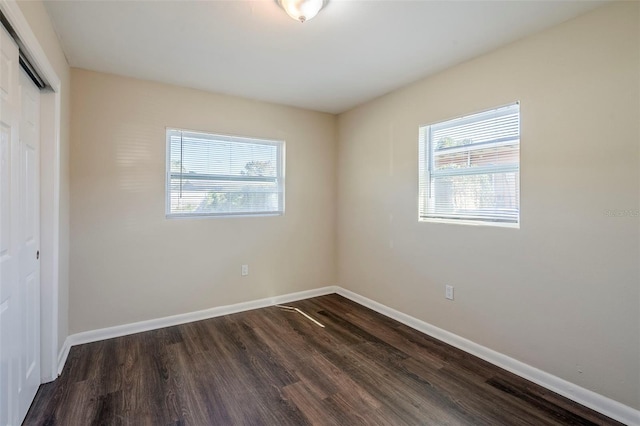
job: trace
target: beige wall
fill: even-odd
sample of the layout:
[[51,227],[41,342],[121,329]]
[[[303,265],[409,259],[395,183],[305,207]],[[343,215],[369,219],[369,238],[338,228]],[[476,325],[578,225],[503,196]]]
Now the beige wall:
[[[332,285],[336,283],[335,230],[336,169],[336,118],[331,115],[77,69],[73,69],[71,177],[72,210],[71,217],[70,333],[74,333]],[[273,217],[165,219],[165,126],[286,141],[286,215]],[[240,275],[241,264],[249,264],[250,274],[246,278]]]
[[[605,210],[639,210],[640,79],[639,6],[635,2],[610,5],[404,88],[339,116],[338,216],[339,284],[353,291],[630,406],[640,409],[639,217],[606,217]],[[417,222],[417,147],[418,126],[521,100],[521,230]],[[444,284],[455,285],[455,302],[444,300]]]
[[18,4],[30,27],[34,33],[61,82],[61,117],[60,140],[60,205],[59,228],[59,274],[58,281],[59,285],[58,328],[58,348],[61,348],[68,334],[68,300],[69,278],[69,133],[70,107],[70,70],[64,54],[43,3],[39,1],[19,1]]

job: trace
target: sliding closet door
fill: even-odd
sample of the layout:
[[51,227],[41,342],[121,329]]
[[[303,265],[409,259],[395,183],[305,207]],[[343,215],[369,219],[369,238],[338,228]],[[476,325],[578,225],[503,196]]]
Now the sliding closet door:
[[40,321],[39,224],[40,220],[39,195],[39,92],[27,76],[20,70],[18,49],[14,41],[4,28],[0,28],[0,426],[21,424],[37,390],[40,380]]
[[40,167],[40,91],[24,71],[20,70],[19,84],[20,88],[20,104],[19,151],[20,158],[19,177],[20,234],[19,245],[19,281],[17,291],[19,298],[19,309],[18,313],[20,328],[17,342],[18,354],[18,420],[23,420],[34,398],[40,383],[40,251],[40,191],[39,187],[40,179],[39,173]]
[[19,337],[18,318],[19,303],[17,293],[17,287],[19,280],[19,249],[20,245],[19,224],[19,146],[18,133],[20,104],[19,106],[18,59],[18,49],[14,41],[4,28],[0,28],[0,426],[17,424],[18,410],[18,372],[16,342]]

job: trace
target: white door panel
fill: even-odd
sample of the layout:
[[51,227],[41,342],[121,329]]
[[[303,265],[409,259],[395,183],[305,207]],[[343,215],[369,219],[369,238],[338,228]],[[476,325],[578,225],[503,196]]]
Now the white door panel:
[[0,267],[0,426],[21,424],[40,384],[40,308],[39,227],[40,220],[39,203],[39,140],[39,91],[24,72],[20,71],[18,49],[14,41],[4,28],[0,28]]
[[18,386],[18,419],[23,420],[40,384],[40,283],[39,260],[39,123],[39,91],[22,69],[19,77],[21,108],[19,133],[21,165],[19,175],[20,222],[21,220],[19,284],[20,304],[19,314],[21,327],[19,337],[18,371],[19,375]]
[[15,294],[18,283],[19,267],[19,200],[18,171],[20,162],[18,133],[19,101],[18,68],[18,47],[4,28],[0,28],[0,187],[2,191],[0,198],[0,426],[17,424],[18,409],[17,378],[17,354],[15,348],[15,343],[18,336],[17,298]]

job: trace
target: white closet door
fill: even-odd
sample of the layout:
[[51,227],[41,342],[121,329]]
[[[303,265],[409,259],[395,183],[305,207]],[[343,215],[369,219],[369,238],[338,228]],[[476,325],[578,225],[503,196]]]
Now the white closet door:
[[0,357],[0,426],[21,424],[40,384],[40,283],[39,260],[39,162],[39,91],[26,75],[20,71],[18,49],[14,41],[4,28],[0,28]]
[[19,147],[20,161],[19,178],[20,222],[19,282],[18,286],[20,327],[18,345],[18,400],[18,420],[22,420],[27,412],[40,384],[40,285],[39,250],[40,240],[39,177],[40,131],[39,127],[40,107],[40,91],[22,69],[19,77],[21,108],[19,134]]
[[17,290],[19,271],[20,226],[19,221],[19,166],[20,162],[18,132],[20,111],[18,73],[19,68],[18,49],[14,41],[4,28],[0,28],[0,426],[17,424],[18,414],[18,368],[16,342],[19,337],[18,318],[19,305]]

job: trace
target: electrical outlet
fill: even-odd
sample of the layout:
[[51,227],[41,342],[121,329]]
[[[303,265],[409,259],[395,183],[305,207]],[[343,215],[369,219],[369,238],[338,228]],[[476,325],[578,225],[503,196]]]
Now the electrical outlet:
[[245,264],[244,263],[241,267],[241,275],[243,276],[247,276],[249,273],[249,265]]
[[454,300],[454,287],[449,285],[446,285],[445,288],[445,295],[446,299],[453,300]]

